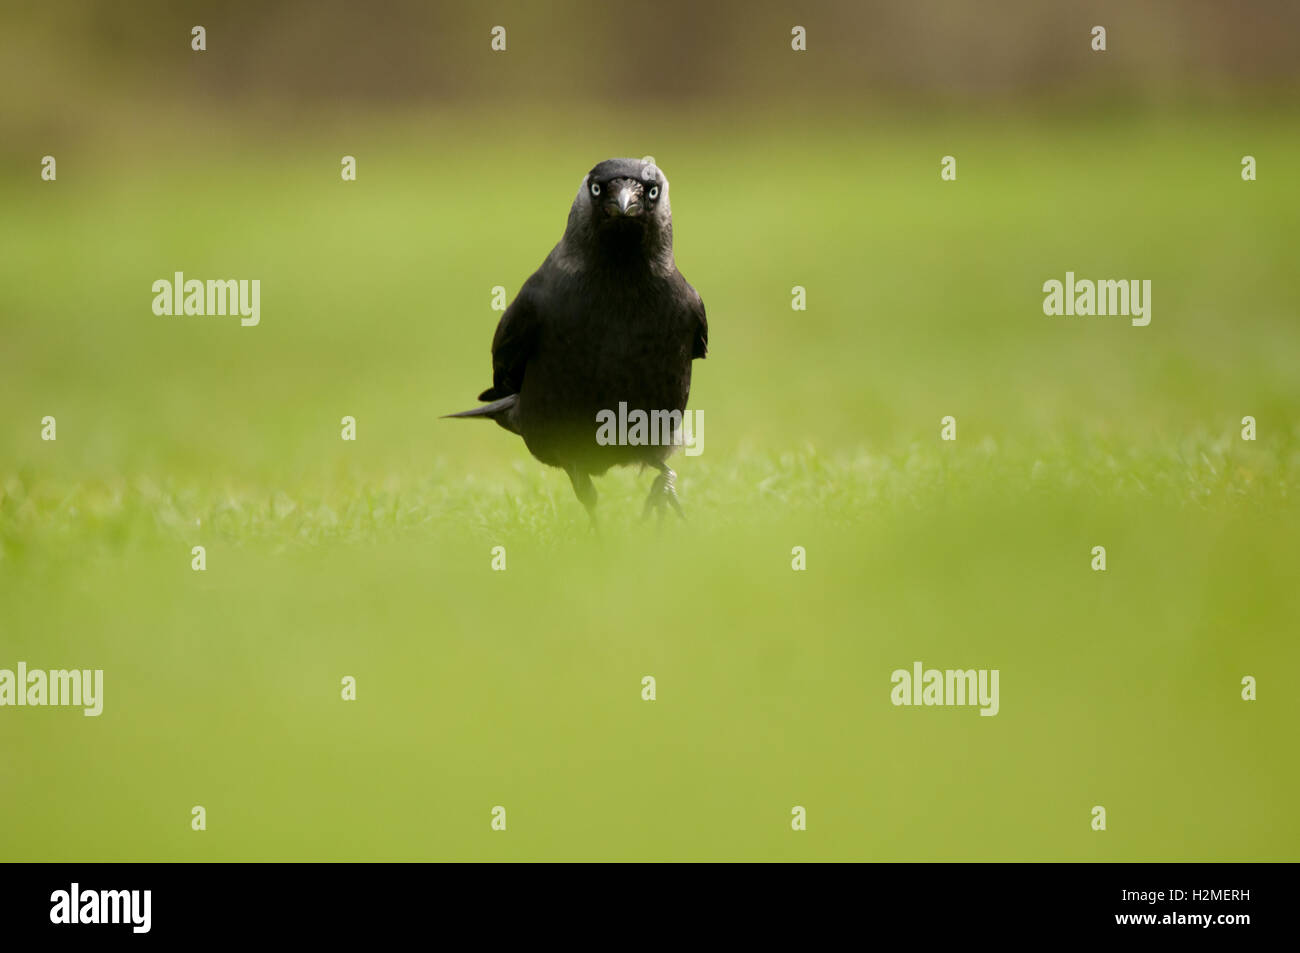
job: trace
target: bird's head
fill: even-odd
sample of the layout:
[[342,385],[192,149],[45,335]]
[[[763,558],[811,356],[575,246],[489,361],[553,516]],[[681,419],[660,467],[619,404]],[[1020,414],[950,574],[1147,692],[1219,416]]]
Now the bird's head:
[[607,159],[596,165],[584,178],[570,214],[568,236],[595,251],[618,252],[639,251],[651,260],[672,260],[672,228],[667,179],[651,159]]

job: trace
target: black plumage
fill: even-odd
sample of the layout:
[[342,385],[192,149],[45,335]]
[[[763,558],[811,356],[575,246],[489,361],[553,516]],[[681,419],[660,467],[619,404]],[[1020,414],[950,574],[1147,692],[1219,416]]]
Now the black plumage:
[[493,384],[478,397],[490,403],[452,417],[487,417],[520,436],[537,460],[567,471],[576,494],[594,518],[596,492],[590,478],[616,465],[645,464],[660,471],[646,503],[646,512],[669,503],[680,513],[673,484],[675,473],[665,464],[672,446],[598,444],[598,413],[628,411],[684,413],[690,390],[692,361],[707,354],[707,322],[701,297],[677,269],[674,258],[668,181],[653,163],[632,159],[612,159],[599,163],[586,176],[573,203],[564,236],[521,289],[500,320],[492,344]]

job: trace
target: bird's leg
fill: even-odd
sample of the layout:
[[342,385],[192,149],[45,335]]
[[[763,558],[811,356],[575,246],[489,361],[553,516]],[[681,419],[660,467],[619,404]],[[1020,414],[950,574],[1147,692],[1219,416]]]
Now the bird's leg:
[[643,519],[648,517],[652,509],[657,509],[662,518],[663,508],[666,503],[671,505],[680,518],[686,519],[675,490],[675,472],[662,461],[652,461],[649,463],[661,472],[655,479],[646,501],[643,513]]
[[572,468],[567,470],[573,489],[579,501],[583,504],[590,519],[593,530],[597,529],[596,507],[597,493],[589,474]]
[[653,509],[657,510],[662,518],[663,492],[663,486],[665,482],[665,476],[661,473],[655,478],[643,509],[643,519],[648,519]]

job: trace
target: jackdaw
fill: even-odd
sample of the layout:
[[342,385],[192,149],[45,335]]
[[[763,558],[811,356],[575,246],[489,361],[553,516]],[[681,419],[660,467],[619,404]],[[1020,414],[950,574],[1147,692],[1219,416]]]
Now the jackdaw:
[[[615,465],[644,464],[659,470],[643,510],[646,515],[669,504],[682,516],[674,487],[675,473],[666,464],[687,406],[693,360],[707,354],[707,322],[702,298],[677,269],[673,253],[669,182],[652,161],[624,158],[601,161],[585,176],[571,208],[564,235],[504,312],[492,341],[493,384],[478,396],[487,404],[450,417],[484,417],[521,436],[532,455],[545,464],[566,470],[578,498],[595,521],[596,491],[591,479]],[[659,427],[649,427],[651,443],[609,442],[609,427],[601,434],[600,421],[637,411],[651,421],[666,422],[673,438],[665,441]]]

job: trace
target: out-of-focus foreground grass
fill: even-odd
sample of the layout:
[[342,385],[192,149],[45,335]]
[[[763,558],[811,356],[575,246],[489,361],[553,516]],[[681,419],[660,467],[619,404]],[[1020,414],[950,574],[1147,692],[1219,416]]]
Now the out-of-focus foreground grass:
[[[1300,189],[1279,167],[1300,145],[1295,127],[1264,114],[1142,120],[803,118],[767,131],[714,115],[547,125],[545,117],[488,123],[435,114],[418,124],[294,131],[258,141],[218,132],[139,143],[129,134],[60,160],[57,183],[5,174],[0,198],[0,666],[104,668],[105,713],[9,708],[0,720],[0,814],[0,857],[19,859],[391,858],[1294,859],[1300,842],[1294,738],[1300,461],[1300,274],[1294,265]],[[563,475],[534,463],[517,440],[490,424],[436,419],[469,406],[489,378],[490,288],[516,290],[557,238],[583,172],[607,155],[652,153],[671,177],[679,265],[709,306],[712,356],[697,366],[692,406],[705,411],[705,454],[677,460],[687,524],[637,522],[649,475],[621,472],[600,480],[604,533],[593,539]],[[889,674],[917,660],[938,668],[1000,668],[1001,713],[891,707]],[[180,270],[195,278],[261,278],[262,322],[152,315],[150,283]],[[1152,322],[1043,316],[1041,284],[1070,270],[1081,277],[1151,279]],[[1259,156],[1261,181],[1241,182],[1239,158]],[[340,155],[358,156],[358,182],[339,181]],[[939,182],[939,156],[957,155],[958,181]],[[488,830],[495,804],[510,812],[505,836]],[[208,831],[190,832],[190,806],[207,807]],[[789,831],[793,805],[808,807],[808,832]],[[339,701],[341,676],[358,678],[358,701]],[[1259,701],[1239,700],[1244,675],[1259,678]],[[942,416],[958,418],[958,441],[939,441]],[[1088,828],[1096,804],[1110,812],[1104,835]],[[641,676],[658,678],[658,700],[641,701]],[[193,545],[207,547],[207,572],[190,571]],[[1108,571],[1089,570],[1095,545],[1108,547]],[[807,548],[808,571],[791,572],[791,547]],[[357,442],[339,439],[343,415],[356,416]],[[43,416],[57,417],[58,441],[39,439]],[[807,288],[808,311],[791,311],[792,286]],[[1239,439],[1246,414],[1258,419],[1258,441]],[[489,569],[496,545],[507,548],[507,572]]]

